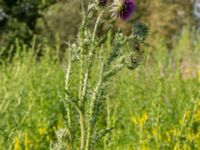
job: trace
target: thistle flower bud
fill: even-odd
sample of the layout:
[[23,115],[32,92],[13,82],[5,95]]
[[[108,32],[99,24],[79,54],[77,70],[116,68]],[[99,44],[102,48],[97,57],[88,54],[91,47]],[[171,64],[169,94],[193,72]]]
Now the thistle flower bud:
[[117,18],[121,18],[119,19],[125,20],[129,19],[132,15],[135,9],[135,0],[114,0],[112,7],[112,16],[113,16]]
[[149,33],[149,29],[145,24],[138,22],[134,24],[132,30],[133,37],[139,42],[144,42]]
[[133,53],[132,51],[131,55],[130,53],[126,60],[126,64],[128,69],[133,70],[137,68],[141,62],[142,57],[140,57],[142,56],[138,54],[140,53]]

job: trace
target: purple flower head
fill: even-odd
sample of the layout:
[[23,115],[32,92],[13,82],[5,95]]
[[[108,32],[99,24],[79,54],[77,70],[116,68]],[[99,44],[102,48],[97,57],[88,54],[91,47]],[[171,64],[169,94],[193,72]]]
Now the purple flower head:
[[102,7],[106,5],[107,4],[107,0],[99,0],[99,6],[103,6]]
[[112,6],[113,6],[112,8],[112,12],[113,12],[112,16],[119,18],[123,20],[125,20],[129,19],[132,15],[135,9],[135,0],[114,0],[114,2]]

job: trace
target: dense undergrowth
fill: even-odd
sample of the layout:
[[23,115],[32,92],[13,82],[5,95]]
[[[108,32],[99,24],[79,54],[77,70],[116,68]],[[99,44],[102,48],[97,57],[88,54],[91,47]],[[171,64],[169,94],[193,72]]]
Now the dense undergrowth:
[[[107,128],[114,127],[111,133],[107,135],[96,145],[96,149],[111,149],[115,150],[138,149],[198,149],[200,145],[200,93],[199,88],[200,84],[199,63],[199,52],[200,44],[191,39],[190,33],[186,28],[173,46],[173,50],[169,51],[164,40],[159,37],[156,41],[156,46],[152,48],[147,46],[144,53],[144,58],[141,65],[133,72],[127,69],[125,69],[114,78],[108,93],[109,96],[100,118],[107,120],[106,124]],[[19,150],[24,149],[26,150],[31,149],[40,150],[49,149],[53,143],[66,142],[64,141],[59,141],[59,136],[62,136],[62,132],[66,125],[66,112],[62,102],[65,95],[64,86],[66,67],[66,61],[64,55],[61,63],[58,58],[60,58],[56,50],[51,49],[48,45],[44,45],[44,52],[41,57],[35,56],[32,49],[37,49],[33,44],[32,48],[20,46],[16,47],[16,51],[20,51],[24,49],[23,53],[17,53],[10,64],[10,60],[1,61],[0,72],[0,149],[5,150],[10,149]],[[105,127],[105,121],[100,122]]]

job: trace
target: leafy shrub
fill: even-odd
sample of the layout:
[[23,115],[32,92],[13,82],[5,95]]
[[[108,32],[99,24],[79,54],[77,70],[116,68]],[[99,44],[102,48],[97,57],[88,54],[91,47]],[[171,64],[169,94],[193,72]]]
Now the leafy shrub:
[[51,5],[57,1],[53,0],[48,1],[30,0],[22,0],[24,1],[18,0],[0,0],[0,24],[1,22],[0,30],[0,34],[2,38],[1,37],[0,43],[2,50],[0,51],[1,55],[6,55],[5,57],[9,56],[8,55],[8,49],[12,46],[10,45],[14,45],[15,39],[17,38],[23,43],[29,44],[30,46],[30,42],[34,34],[37,34],[38,30],[37,29],[37,22],[39,18],[43,18],[42,17],[41,11],[42,12]]

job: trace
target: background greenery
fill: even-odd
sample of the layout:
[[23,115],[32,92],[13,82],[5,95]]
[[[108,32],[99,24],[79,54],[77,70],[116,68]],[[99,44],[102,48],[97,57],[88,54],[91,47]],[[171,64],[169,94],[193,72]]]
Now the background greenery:
[[[133,19],[126,23],[118,21],[115,23],[116,28],[120,28],[125,33],[129,32],[130,24],[136,20],[141,20],[149,25],[151,33],[148,42],[150,46],[144,46],[144,59],[140,67],[133,72],[126,69],[117,76],[115,78],[110,91],[110,96],[104,116],[108,117],[110,121],[108,126],[116,125],[115,130],[97,145],[97,149],[111,149],[115,150],[132,149],[187,149],[199,149],[200,145],[200,75],[199,61],[200,53],[200,37],[195,34],[196,21],[192,14],[192,3],[188,0],[163,1],[159,0],[152,1],[148,0],[137,0],[137,9]],[[64,41],[75,40],[77,31],[81,20],[80,4],[78,0],[68,1],[33,1],[16,1],[11,5],[5,3],[14,1],[7,1],[0,0],[0,65],[0,149],[4,150],[11,149],[19,150],[24,149],[26,150],[31,149],[40,150],[49,149],[51,143],[57,141],[55,131],[65,127],[66,114],[62,100],[64,97],[64,78],[66,66]],[[28,4],[33,5],[35,9],[28,11],[25,18],[21,18],[22,14],[14,11],[22,10],[17,7],[27,6]],[[102,27],[102,31],[107,27]],[[31,18],[31,24],[29,24]]]
[[[2,50],[0,52],[1,56],[6,54],[11,45],[14,43],[16,38],[20,39],[22,43],[30,44],[31,40],[35,34],[36,35],[40,36],[39,42],[44,40],[49,41],[49,44],[54,45],[55,38],[58,37],[65,41],[72,40],[76,37],[76,34],[81,21],[81,11],[80,0],[75,0],[71,1],[65,0],[34,0],[0,0],[0,36],[1,34],[0,45]],[[193,16],[193,2],[190,0],[157,0],[153,1],[149,0],[136,0],[137,5],[134,17],[128,22],[123,22],[117,21],[116,24],[117,28],[121,28],[125,33],[130,32],[130,28],[132,24],[136,20],[141,20],[148,24],[151,30],[151,36],[154,37],[158,35],[161,35],[167,39],[175,38],[176,34],[178,34],[184,25],[191,25],[191,28],[195,28],[196,24],[195,19]],[[85,7],[89,1],[90,0],[85,0]],[[113,0],[109,0],[110,4]],[[168,43],[170,46],[170,39]],[[106,29],[105,27],[100,30]]]

